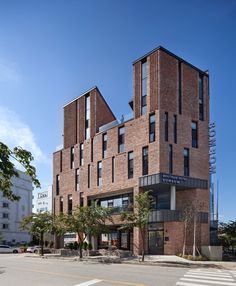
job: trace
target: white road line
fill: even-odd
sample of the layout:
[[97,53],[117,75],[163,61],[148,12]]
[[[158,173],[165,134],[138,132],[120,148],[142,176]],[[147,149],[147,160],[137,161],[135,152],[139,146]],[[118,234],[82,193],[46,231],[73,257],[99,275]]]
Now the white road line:
[[75,286],[87,286],[95,284],[100,282],[103,281],[98,279],[95,279],[82,283],[74,285]]
[[190,271],[186,273],[188,274],[199,275],[210,276],[215,277],[229,278],[233,277],[229,274],[212,274],[201,272]]
[[179,286],[209,286],[209,285],[196,283],[182,282],[177,282],[176,285]]
[[200,283],[215,284],[227,286],[227,285],[232,286],[236,286],[236,283],[229,282],[223,281],[225,282],[216,281],[212,281],[200,279],[194,279],[186,278],[182,278],[179,280],[185,281],[196,282]]
[[184,277],[189,277],[198,278],[202,279],[200,278],[207,279],[221,281],[230,281],[234,282],[234,279],[230,278],[215,277],[205,276],[199,275],[185,274]]
[[190,270],[188,271],[199,273],[213,274],[220,275],[226,275],[224,274],[229,275],[228,273],[220,272],[213,271],[201,270]]

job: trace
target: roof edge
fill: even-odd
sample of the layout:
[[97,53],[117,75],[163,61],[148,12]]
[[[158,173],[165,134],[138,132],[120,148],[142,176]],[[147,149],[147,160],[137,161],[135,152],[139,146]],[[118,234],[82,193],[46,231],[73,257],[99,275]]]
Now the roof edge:
[[63,106],[64,109],[65,107],[81,97],[85,95],[95,89],[99,90],[97,86],[96,85],[94,86],[88,90],[84,92],[75,98],[64,105]]

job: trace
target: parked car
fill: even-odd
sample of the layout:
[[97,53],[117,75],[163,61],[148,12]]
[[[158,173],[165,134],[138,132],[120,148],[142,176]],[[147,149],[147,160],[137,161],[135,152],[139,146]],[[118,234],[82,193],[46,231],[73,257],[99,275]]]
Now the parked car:
[[6,245],[0,245],[0,253],[19,253],[19,249],[17,248]]
[[29,246],[31,247],[27,247],[26,252],[31,253],[38,253],[41,247],[39,246]]

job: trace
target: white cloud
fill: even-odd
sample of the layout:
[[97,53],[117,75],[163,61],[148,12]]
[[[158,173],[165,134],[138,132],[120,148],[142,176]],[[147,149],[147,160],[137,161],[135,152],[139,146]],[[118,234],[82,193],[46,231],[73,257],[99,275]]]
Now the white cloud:
[[11,82],[20,83],[22,79],[18,71],[17,64],[15,63],[7,63],[6,61],[0,60],[0,82]]
[[22,121],[18,114],[0,105],[0,141],[6,144],[10,147],[20,146],[25,149],[29,151],[33,154],[36,163],[52,164],[49,159],[43,152],[37,144],[35,137],[29,126]]

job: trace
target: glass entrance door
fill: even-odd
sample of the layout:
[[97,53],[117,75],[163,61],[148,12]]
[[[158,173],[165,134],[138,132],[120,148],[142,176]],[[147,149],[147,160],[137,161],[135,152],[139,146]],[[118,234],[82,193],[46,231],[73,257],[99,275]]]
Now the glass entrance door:
[[162,230],[150,230],[149,233],[149,254],[158,255],[163,255],[164,253],[164,231]]

